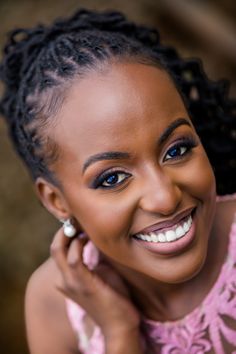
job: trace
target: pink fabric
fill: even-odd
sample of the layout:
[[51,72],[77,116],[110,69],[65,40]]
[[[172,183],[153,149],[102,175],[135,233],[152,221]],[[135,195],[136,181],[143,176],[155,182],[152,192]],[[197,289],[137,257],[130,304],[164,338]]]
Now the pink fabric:
[[[143,320],[148,334],[156,349],[156,353],[167,354],[203,354],[207,353],[224,354],[236,354],[236,220],[234,220],[230,231],[229,240],[228,253],[217,280],[211,290],[200,305],[189,314],[180,320],[168,322],[159,322],[146,319]],[[78,343],[80,351],[84,354],[105,354],[104,339],[99,327],[95,326],[94,331],[90,339],[87,337],[84,326],[84,321],[86,314],[84,310],[76,304],[67,299],[67,305],[68,315],[73,328],[78,336]],[[96,264],[98,255],[96,248],[90,243],[87,247],[84,257],[86,264],[92,268]],[[236,199],[236,194],[232,196],[218,197],[218,201],[223,200]],[[225,351],[224,344],[230,345],[235,350]],[[232,322],[234,322],[234,328],[232,328]],[[231,320],[231,326],[228,324]]]

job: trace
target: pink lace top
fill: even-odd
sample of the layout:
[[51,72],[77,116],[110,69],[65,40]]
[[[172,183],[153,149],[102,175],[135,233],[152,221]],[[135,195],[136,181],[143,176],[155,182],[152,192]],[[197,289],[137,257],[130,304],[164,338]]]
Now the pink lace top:
[[[224,354],[236,354],[236,221],[235,219],[230,229],[228,252],[227,256],[217,280],[212,288],[201,304],[185,317],[177,321],[165,322],[160,322],[144,319],[144,324],[149,337],[154,345],[154,352],[164,354],[203,354],[207,353]],[[99,327],[95,325],[82,308],[67,298],[66,302],[69,319],[74,330],[78,338],[78,347],[82,354],[104,354],[105,352],[103,336]],[[84,257],[85,262],[91,269],[96,265],[98,258],[98,254],[96,249],[91,242],[85,250]],[[217,198],[221,200],[236,199],[236,193],[235,195]]]

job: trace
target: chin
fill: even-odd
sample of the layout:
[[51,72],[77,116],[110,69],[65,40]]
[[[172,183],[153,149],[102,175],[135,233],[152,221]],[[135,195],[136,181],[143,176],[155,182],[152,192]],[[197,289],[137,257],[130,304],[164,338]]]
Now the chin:
[[166,259],[165,263],[160,266],[155,273],[150,274],[151,278],[152,278],[159,282],[167,284],[180,284],[188,281],[192,279],[198,275],[201,271],[205,263],[207,255],[207,245],[202,244],[200,248],[199,245],[195,245],[197,248],[190,250],[185,255],[181,255],[180,258],[176,257],[175,259]]
[[187,267],[180,266],[175,268],[175,271],[168,275],[167,275],[165,279],[163,279],[163,282],[170,284],[181,284],[187,282],[195,277],[199,274],[203,267],[205,263],[206,257],[206,253],[205,255],[198,259],[193,263],[189,264],[189,266]]

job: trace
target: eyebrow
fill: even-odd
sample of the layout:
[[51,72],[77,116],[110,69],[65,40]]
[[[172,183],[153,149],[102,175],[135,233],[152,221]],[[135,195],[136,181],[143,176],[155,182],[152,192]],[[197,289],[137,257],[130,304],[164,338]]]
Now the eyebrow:
[[[99,161],[106,160],[116,160],[129,159],[131,158],[131,154],[127,152],[113,151],[107,151],[90,156],[85,162],[83,166],[83,174],[85,171],[90,165]],[[187,125],[191,127],[190,123],[187,119],[183,118],[179,118],[171,123],[170,124],[161,135],[158,140],[158,145],[160,145],[164,143],[176,128],[182,125]]]
[[183,118],[178,118],[178,119],[169,124],[165,130],[161,135],[158,140],[158,145],[160,145],[164,143],[176,128],[182,125],[189,125],[187,126],[191,127],[191,125],[189,121],[187,119]]
[[104,160],[117,160],[128,159],[132,156],[127,152],[111,151],[107,152],[105,152],[96,154],[92,156],[87,159],[83,166],[83,172],[92,164],[99,161]]

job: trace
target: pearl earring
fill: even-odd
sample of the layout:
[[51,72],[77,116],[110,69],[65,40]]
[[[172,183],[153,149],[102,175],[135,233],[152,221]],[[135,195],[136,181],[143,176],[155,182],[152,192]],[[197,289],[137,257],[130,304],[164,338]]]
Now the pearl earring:
[[72,237],[75,236],[75,235],[77,231],[76,229],[72,224],[70,220],[71,219],[66,219],[68,220],[59,220],[63,223],[63,227],[64,235],[68,237]]

